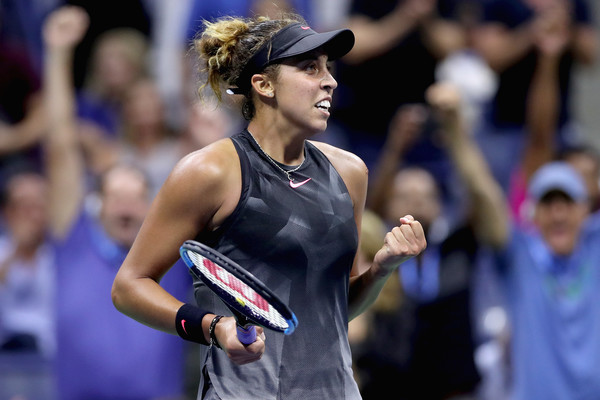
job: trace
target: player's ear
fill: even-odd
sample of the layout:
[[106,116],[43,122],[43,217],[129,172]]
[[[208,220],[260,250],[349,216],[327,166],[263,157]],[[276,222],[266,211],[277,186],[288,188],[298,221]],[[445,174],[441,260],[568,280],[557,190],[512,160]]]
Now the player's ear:
[[273,98],[275,91],[273,83],[265,74],[254,74],[251,79],[251,84],[259,96],[270,98]]

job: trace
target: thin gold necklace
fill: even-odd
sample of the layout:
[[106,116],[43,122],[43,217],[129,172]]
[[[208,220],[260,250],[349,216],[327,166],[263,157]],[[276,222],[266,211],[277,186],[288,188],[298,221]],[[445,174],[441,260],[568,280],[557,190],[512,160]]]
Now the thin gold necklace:
[[289,181],[291,186],[294,187],[294,183],[293,179],[290,174],[295,172],[301,168],[306,160],[306,156],[301,164],[290,170],[287,170],[281,167],[278,162],[273,159],[260,145],[250,131],[248,131],[252,139],[257,146],[260,150],[272,164],[286,175]]

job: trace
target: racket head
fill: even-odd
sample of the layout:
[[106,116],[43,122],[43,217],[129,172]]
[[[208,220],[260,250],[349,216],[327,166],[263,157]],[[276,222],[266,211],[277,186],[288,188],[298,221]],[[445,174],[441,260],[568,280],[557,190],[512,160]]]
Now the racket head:
[[275,331],[281,332],[287,335],[293,333],[298,323],[296,316],[287,305],[283,302],[257,278],[238,264],[219,252],[197,241],[189,240],[184,242],[180,249],[181,258],[191,271],[193,275],[197,277],[221,299],[233,312],[242,315],[253,323]]

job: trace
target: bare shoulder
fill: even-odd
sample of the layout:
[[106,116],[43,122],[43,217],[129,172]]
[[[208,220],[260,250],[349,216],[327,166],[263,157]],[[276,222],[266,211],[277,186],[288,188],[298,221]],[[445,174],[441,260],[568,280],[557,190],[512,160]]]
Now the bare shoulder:
[[356,212],[364,207],[368,182],[368,168],[362,159],[356,155],[350,152],[322,142],[310,141],[313,144],[326,156],[338,172],[345,184],[352,199]]
[[347,177],[355,179],[366,178],[368,174],[368,168],[362,159],[353,153],[339,148],[323,142],[314,141],[310,141],[310,143],[316,146],[320,151],[324,153],[332,164],[344,179]]
[[183,209],[195,210],[201,219],[206,220],[209,225],[217,225],[236,207],[241,191],[241,174],[239,158],[232,142],[229,138],[225,138],[183,157],[174,168],[158,195],[159,200],[172,204]]
[[212,181],[223,181],[230,173],[235,171],[235,167],[239,165],[239,160],[234,146],[232,142],[228,137],[215,142],[203,148],[190,153],[183,157],[176,165],[171,174],[173,179],[183,179],[204,180],[208,183]]

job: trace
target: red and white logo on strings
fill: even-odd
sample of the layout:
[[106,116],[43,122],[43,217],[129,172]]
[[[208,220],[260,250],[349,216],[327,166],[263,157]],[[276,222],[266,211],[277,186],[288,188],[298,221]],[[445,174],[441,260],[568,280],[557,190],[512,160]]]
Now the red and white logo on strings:
[[260,309],[269,313],[269,305],[266,300],[259,295],[251,288],[247,285],[210,260],[204,258],[203,264],[213,276],[224,284],[229,288],[242,296],[246,300]]

